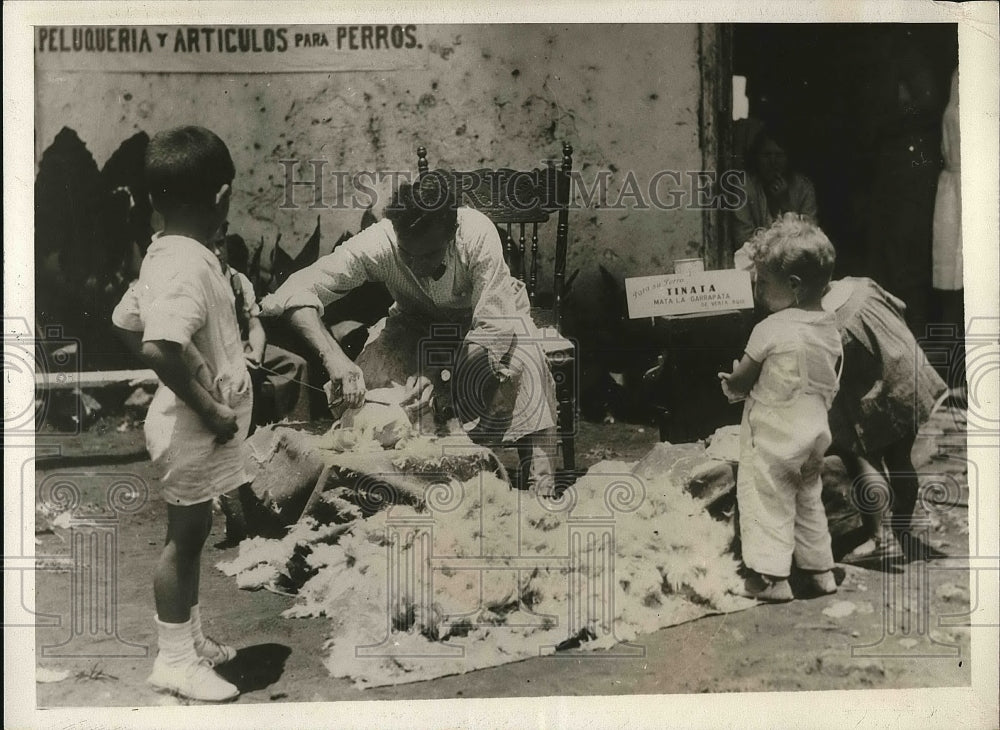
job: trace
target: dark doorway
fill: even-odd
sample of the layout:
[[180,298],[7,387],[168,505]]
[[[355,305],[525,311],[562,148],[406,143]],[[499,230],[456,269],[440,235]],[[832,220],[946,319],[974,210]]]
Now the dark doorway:
[[[939,168],[941,116],[948,99],[950,75],[957,64],[957,26],[953,24],[744,24],[733,26],[733,75],[746,76],[751,128],[758,120],[780,132],[787,143],[790,162],[814,182],[820,223],[838,250],[838,275],[868,275],[878,279],[869,262],[868,251],[879,224],[879,211],[874,209],[873,183],[888,140],[919,131],[926,154],[936,157],[927,164]],[[904,108],[899,84],[920,87],[919,109]],[[932,210],[925,213],[929,246]],[[915,256],[931,255],[915,242]],[[738,159],[741,136],[737,133],[734,148]],[[909,191],[900,188],[899,195],[906,196]]]

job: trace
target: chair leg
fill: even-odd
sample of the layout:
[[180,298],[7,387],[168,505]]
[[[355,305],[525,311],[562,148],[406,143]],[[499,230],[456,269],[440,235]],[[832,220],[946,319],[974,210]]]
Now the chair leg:
[[568,472],[575,472],[575,436],[571,434],[563,436],[562,440],[563,458],[563,469]]
[[558,413],[559,429],[563,454],[563,470],[570,472],[575,471],[575,434],[576,430],[575,413],[575,399],[569,399],[559,403]]
[[549,362],[556,382],[557,422],[557,432],[562,448],[563,471],[572,473],[576,470],[575,453],[575,438],[577,427],[575,358],[569,358]]

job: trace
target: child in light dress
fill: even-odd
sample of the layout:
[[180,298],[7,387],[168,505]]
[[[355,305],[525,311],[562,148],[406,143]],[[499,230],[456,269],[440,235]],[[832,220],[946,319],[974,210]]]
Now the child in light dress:
[[745,583],[746,595],[765,601],[786,601],[794,598],[788,581],[793,561],[806,575],[806,590],[824,595],[836,592],[830,536],[822,500],[821,469],[824,454],[832,441],[827,416],[838,387],[838,367],[843,353],[835,316],[821,308],[836,258],[832,243],[818,227],[796,214],[789,213],[757,233],[748,248],[756,271],[755,299],[772,314],[753,328],[743,356],[731,373],[719,373],[723,391],[731,400],[746,399],[741,428],[740,461],[737,489],[743,559],[749,573]]
[[[832,283],[830,292],[824,297],[823,307],[836,315],[844,350],[844,364],[840,390],[830,411],[831,453],[840,457],[853,481],[852,499],[861,516],[862,526],[852,552],[843,560],[862,560],[891,551],[896,540],[907,558],[921,554],[911,530],[911,520],[919,497],[920,483],[911,456],[918,430],[929,418],[939,398],[949,390],[944,380],[938,375],[905,322],[905,304],[869,278],[848,277]],[[890,530],[884,529],[883,517],[891,508]]]

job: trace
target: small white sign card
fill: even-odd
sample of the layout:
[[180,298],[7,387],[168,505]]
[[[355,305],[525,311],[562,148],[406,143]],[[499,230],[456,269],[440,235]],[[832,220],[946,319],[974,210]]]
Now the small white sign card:
[[718,270],[681,275],[674,274],[629,278],[625,278],[625,285],[630,319],[646,317],[718,312],[754,308],[750,272],[731,270]]

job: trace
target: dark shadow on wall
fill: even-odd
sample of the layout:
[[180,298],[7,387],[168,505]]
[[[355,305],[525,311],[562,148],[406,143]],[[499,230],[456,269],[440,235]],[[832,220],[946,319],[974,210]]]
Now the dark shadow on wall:
[[138,271],[141,254],[151,237],[150,215],[152,211],[142,179],[142,162],[149,137],[142,131],[125,140],[101,170],[75,131],[65,126],[42,155],[35,183],[35,289],[36,325],[42,339],[53,339],[53,347],[63,347],[68,339],[78,339],[78,365],[87,370],[133,367],[137,365],[115,337],[110,326],[111,312]]

